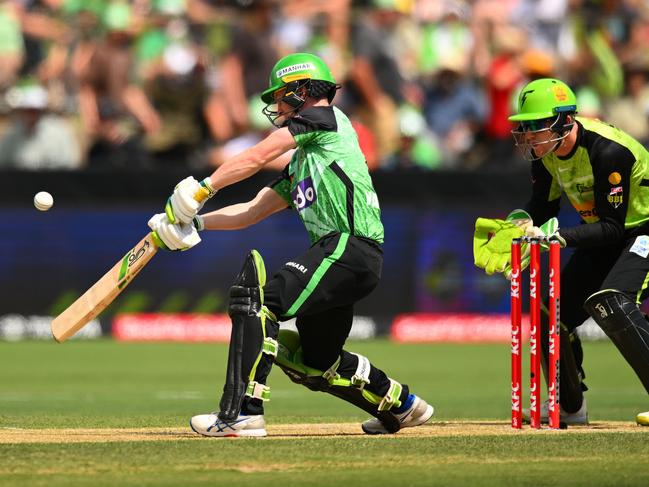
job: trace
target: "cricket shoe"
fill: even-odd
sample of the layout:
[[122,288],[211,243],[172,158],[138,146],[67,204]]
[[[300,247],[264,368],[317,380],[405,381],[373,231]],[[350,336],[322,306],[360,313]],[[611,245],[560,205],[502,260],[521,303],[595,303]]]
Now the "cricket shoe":
[[204,436],[215,437],[263,437],[267,436],[264,419],[263,415],[244,415],[240,414],[235,420],[225,421],[219,419],[216,413],[212,413],[193,416],[190,421],[190,426],[193,431]]
[[649,426],[649,411],[644,412],[640,413],[636,416],[636,420],[637,424],[644,426]]
[[[418,426],[424,424],[433,416],[434,408],[418,396],[411,394],[408,399],[412,404],[404,411],[400,413],[392,412],[399,422],[401,428]],[[381,422],[378,418],[373,418],[366,421],[362,424],[362,430],[367,434],[388,434],[390,433]]]
[[[571,413],[566,412],[563,408],[560,408],[560,422],[564,423],[567,425],[589,425],[586,398],[584,398],[581,407],[577,412]],[[547,400],[541,403],[540,413],[541,424],[549,424],[549,401]],[[522,415],[523,422],[530,423],[530,408],[523,408]]]

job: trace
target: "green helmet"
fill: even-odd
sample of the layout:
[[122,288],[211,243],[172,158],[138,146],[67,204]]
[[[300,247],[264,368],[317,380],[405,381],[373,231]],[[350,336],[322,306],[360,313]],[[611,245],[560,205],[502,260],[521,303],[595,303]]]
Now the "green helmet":
[[269,78],[269,88],[264,91],[261,96],[262,101],[268,104],[273,103],[273,93],[279,89],[294,81],[307,79],[325,81],[335,85],[336,83],[329,69],[322,59],[315,55],[308,53],[296,53],[285,56],[276,63],[271,72]]
[[577,111],[577,103],[576,96],[568,85],[557,79],[547,78],[543,78],[532,81],[522,88],[518,98],[518,113],[509,117],[509,120],[519,122],[546,119],[555,117],[562,113],[573,113]]

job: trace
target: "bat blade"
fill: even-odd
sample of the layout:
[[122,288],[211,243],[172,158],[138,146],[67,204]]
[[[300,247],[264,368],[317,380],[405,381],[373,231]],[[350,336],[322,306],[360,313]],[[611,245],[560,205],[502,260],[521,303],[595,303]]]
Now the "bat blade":
[[53,336],[57,342],[61,343],[72,336],[90,321],[96,317],[119,295],[140,271],[153,257],[158,248],[150,232],[102,277],[80,297],[52,321],[51,328]]

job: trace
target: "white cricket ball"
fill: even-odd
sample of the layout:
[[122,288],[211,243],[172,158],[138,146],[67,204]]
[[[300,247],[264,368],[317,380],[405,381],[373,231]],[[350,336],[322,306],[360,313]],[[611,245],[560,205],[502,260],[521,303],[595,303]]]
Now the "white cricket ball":
[[42,191],[37,193],[34,197],[34,205],[38,210],[42,211],[46,211],[50,209],[53,205],[53,198],[51,194],[45,191]]

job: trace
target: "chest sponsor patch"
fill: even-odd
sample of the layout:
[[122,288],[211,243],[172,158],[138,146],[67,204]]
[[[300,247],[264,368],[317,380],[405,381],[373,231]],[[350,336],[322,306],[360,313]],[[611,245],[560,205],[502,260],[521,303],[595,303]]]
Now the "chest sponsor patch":
[[298,211],[308,208],[318,198],[314,187],[312,177],[308,177],[297,183],[296,187],[291,192],[292,199],[295,206]]
[[647,258],[649,254],[649,236],[643,235],[637,237],[635,241],[629,250],[629,252],[634,253],[638,255],[643,258]]
[[616,186],[612,187],[607,198],[608,202],[615,208],[618,208],[623,202],[623,186]]

